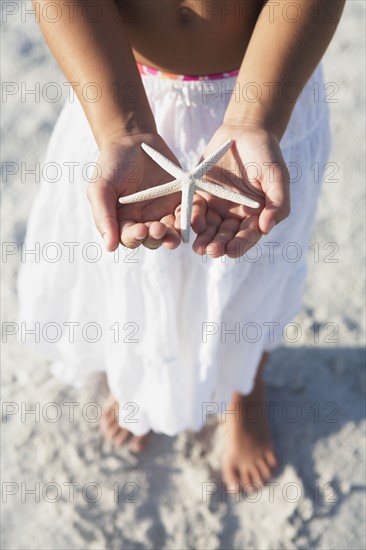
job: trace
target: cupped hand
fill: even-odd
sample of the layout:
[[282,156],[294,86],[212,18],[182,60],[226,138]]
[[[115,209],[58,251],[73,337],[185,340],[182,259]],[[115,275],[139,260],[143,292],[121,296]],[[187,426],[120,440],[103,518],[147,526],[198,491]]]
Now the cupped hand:
[[255,209],[218,198],[200,190],[196,194],[200,196],[196,201],[196,213],[200,212],[199,219],[196,215],[196,226],[202,227],[202,231],[196,231],[197,236],[193,244],[193,250],[198,254],[208,254],[212,257],[226,256],[233,258],[241,256],[257,243],[263,234],[268,234],[276,224],[285,219],[290,214],[290,183],[289,174],[278,141],[274,135],[262,127],[256,126],[246,127],[234,124],[223,124],[216,132],[205,149],[201,161],[231,137],[234,141],[230,149],[222,158],[216,166],[207,173],[207,179],[244,194],[260,203],[260,207]]
[[181,193],[176,193],[154,199],[121,206],[118,200],[121,196],[129,195],[145,189],[171,181],[172,177],[153,161],[141,148],[141,143],[145,142],[178,165],[178,161],[165,142],[158,134],[148,133],[122,137],[107,144],[101,148],[94,173],[87,191],[87,196],[91,206],[95,223],[97,228],[104,240],[107,250],[113,251],[121,244],[129,248],[136,248],[141,244],[154,250],[162,245],[173,250],[182,242],[179,229],[175,227],[177,211],[180,207]]

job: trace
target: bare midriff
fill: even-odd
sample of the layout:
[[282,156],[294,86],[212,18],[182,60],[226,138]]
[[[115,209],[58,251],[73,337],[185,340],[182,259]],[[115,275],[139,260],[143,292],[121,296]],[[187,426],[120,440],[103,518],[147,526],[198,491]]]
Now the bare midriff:
[[224,72],[239,68],[252,34],[257,19],[263,4],[263,0],[209,0],[133,0],[116,0],[136,59],[140,63],[166,72],[191,75],[200,75]]

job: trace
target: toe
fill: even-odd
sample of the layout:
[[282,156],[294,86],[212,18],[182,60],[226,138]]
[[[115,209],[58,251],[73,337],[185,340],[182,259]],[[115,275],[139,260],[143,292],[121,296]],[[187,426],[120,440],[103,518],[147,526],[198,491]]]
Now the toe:
[[148,434],[141,436],[135,436],[131,439],[130,446],[130,450],[135,453],[139,453],[143,451],[146,447],[149,439]]
[[266,482],[272,477],[272,473],[270,468],[269,466],[264,459],[262,459],[258,461],[258,465],[257,465],[261,475],[264,482]]
[[100,421],[100,429],[103,435],[106,435],[107,432],[109,427],[112,423],[109,416],[105,414],[103,414]]
[[100,420],[100,428],[103,434],[107,433],[111,425],[115,424],[116,422],[113,412],[110,410],[104,410],[102,416]]
[[261,474],[259,470],[256,466],[253,466],[250,471],[249,477],[250,477],[252,483],[249,488],[248,493],[254,493],[258,487],[262,487],[264,484]]
[[109,441],[113,441],[113,440],[117,435],[121,429],[119,425],[115,423],[113,423],[109,425],[103,433],[104,433],[105,438]]
[[242,488],[245,492],[249,486],[251,482],[251,479],[247,468],[245,467],[240,470],[240,484]]
[[119,429],[115,436],[113,437],[112,442],[115,447],[121,447],[127,440],[130,434],[127,429],[120,428]]
[[119,442],[123,440],[124,436],[122,432],[127,431],[120,427],[118,423],[119,413],[119,405],[115,398],[111,395],[105,404],[100,421],[100,430],[105,439],[110,442],[114,445],[119,447]]
[[269,449],[265,454],[265,460],[268,465],[272,471],[276,469],[278,465],[277,460],[274,453],[272,449]]
[[118,428],[118,425],[113,419],[112,415],[108,414],[103,414],[103,415],[100,421],[100,430],[104,437],[108,438],[109,440],[110,436],[110,433],[113,432],[114,427],[117,426]]
[[238,471],[233,462],[226,462],[223,466],[222,475],[224,483],[226,487],[227,492],[236,492],[236,493],[240,491],[240,476]]

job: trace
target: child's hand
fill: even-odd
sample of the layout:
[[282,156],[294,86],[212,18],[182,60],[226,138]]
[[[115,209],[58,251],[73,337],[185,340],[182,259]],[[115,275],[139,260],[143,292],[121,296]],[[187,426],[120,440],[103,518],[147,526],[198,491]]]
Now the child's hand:
[[262,207],[255,209],[233,203],[216,197],[202,191],[196,192],[201,197],[197,202],[201,213],[199,221],[201,225],[206,225],[205,229],[199,232],[193,246],[194,251],[201,255],[207,253],[214,257],[219,257],[225,254],[232,258],[241,256],[257,243],[261,236],[270,232],[274,225],[287,217],[290,212],[290,203],[289,174],[276,137],[260,126],[245,127],[237,125],[223,124],[216,132],[206,148],[202,158],[204,158],[230,138],[234,140],[232,147],[212,170],[208,174],[210,180],[246,194],[261,203]]
[[[88,187],[87,195],[91,205],[96,226],[98,230],[103,237],[107,250],[112,251],[116,249],[120,242],[126,247],[135,248],[142,244],[147,247],[153,249],[157,248],[164,244],[167,248],[174,249],[181,243],[181,237],[179,231],[174,228],[176,208],[180,204],[181,194],[177,193],[155,199],[122,206],[118,201],[120,196],[129,195],[141,190],[168,182],[173,178],[159,167],[141,148],[141,143],[145,142],[179,165],[179,163],[162,138],[156,134],[149,133],[123,137],[116,140],[102,148],[97,162],[97,167],[91,182]],[[100,178],[96,177],[97,171]]]

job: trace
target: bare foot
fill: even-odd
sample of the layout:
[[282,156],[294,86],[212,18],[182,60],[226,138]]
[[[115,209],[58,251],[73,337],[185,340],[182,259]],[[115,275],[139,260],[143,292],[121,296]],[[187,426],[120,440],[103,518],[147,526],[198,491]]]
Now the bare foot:
[[148,444],[149,434],[141,436],[135,436],[129,431],[118,424],[118,413],[119,405],[117,400],[111,395],[110,395],[103,409],[100,424],[100,429],[106,440],[111,442],[116,447],[120,447],[129,441],[129,447],[133,452],[138,453],[144,450]]
[[258,369],[254,388],[251,394],[244,396],[234,392],[228,411],[236,411],[236,414],[227,414],[225,418],[227,427],[227,444],[224,457],[222,471],[223,479],[229,492],[240,492],[243,488],[249,493],[255,490],[255,486],[245,487],[246,485],[255,483],[262,487],[271,477],[277,465],[276,459],[270,438],[269,427],[264,406],[265,396],[265,387],[262,374],[267,358],[265,354]]

